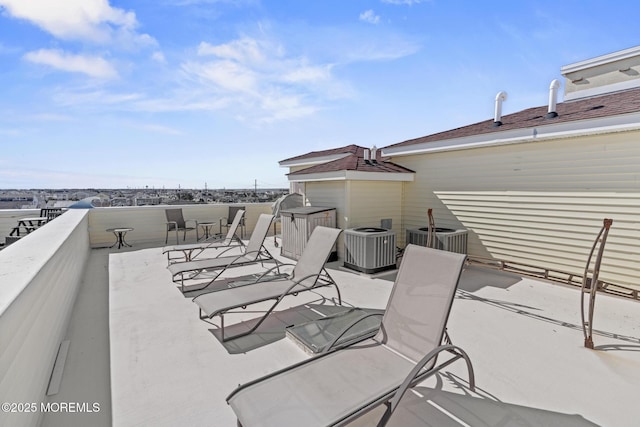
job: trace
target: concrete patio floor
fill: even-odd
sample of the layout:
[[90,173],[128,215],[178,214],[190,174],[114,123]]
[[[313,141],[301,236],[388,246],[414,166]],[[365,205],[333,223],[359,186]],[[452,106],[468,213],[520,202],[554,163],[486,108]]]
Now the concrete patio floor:
[[[111,252],[107,260],[106,250],[93,249],[84,288],[78,297],[70,329],[71,346],[60,394],[53,398],[64,401],[99,401],[103,410],[98,414],[47,414],[43,426],[86,425],[235,426],[235,415],[224,399],[238,385],[309,357],[305,352],[285,336],[283,328],[333,310],[335,290],[330,288],[285,299],[285,305],[253,335],[221,344],[217,320],[208,323],[199,319],[197,306],[173,284],[160,248],[135,249],[127,252]],[[564,425],[577,414],[583,425],[622,426],[637,425],[636,401],[640,376],[640,327],[638,302],[599,294],[594,322],[596,351],[584,349],[579,310],[579,289],[472,266],[465,269],[447,327],[453,342],[469,353],[475,369],[477,392],[469,393],[465,364],[458,361],[420,386],[424,395],[434,388],[459,396],[474,396],[505,408],[519,408],[520,414],[543,413],[548,425]],[[378,309],[385,307],[393,282],[370,278],[338,269],[329,271],[340,286],[345,305]],[[224,318],[230,331],[242,329],[267,306],[256,305]],[[256,266],[233,269],[231,277],[261,270]],[[372,423],[372,417],[361,419],[358,425]],[[268,241],[268,249],[275,254],[280,252]],[[82,338],[91,331],[95,336]]]

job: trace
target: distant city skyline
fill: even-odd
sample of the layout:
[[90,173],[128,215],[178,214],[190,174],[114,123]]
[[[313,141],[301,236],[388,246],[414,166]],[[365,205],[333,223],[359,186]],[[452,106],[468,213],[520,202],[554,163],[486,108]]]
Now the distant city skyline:
[[278,167],[278,161],[305,153],[353,144],[380,147],[492,118],[496,92],[506,91],[509,96],[503,107],[504,114],[546,104],[550,80],[561,78],[559,67],[640,44],[635,28],[640,5],[634,1],[489,1],[384,0],[303,2],[291,0],[160,0],[152,3],[129,0],[0,0],[0,74],[4,86],[0,104],[0,188],[202,188],[205,183],[220,188],[276,188],[288,188],[286,169]]

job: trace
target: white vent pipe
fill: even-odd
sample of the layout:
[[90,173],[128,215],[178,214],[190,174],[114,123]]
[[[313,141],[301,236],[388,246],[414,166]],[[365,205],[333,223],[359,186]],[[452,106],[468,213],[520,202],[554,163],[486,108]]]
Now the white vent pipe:
[[370,151],[369,149],[365,149],[364,152],[364,160],[367,164],[370,160]]
[[553,118],[558,116],[556,111],[557,99],[558,91],[560,87],[560,82],[558,79],[554,79],[551,83],[549,89],[549,99],[548,112],[545,118]]
[[502,124],[501,120],[502,114],[502,104],[507,98],[507,93],[503,91],[501,91],[496,95],[495,102],[494,127],[495,126],[501,126]]
[[374,145],[371,150],[371,160],[372,162],[376,162],[377,160],[377,147]]

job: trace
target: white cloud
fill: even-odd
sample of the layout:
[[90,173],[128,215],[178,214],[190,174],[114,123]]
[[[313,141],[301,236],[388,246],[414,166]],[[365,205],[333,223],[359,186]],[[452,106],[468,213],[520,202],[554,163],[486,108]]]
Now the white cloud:
[[331,79],[331,65],[321,66],[303,66],[297,67],[288,72],[285,72],[282,76],[282,80],[284,81],[296,83],[309,82],[313,83],[314,82],[327,81]]
[[409,5],[423,3],[432,0],[381,0],[382,2],[383,3],[399,5]]
[[212,45],[203,41],[198,47],[198,56],[207,56],[212,55],[220,58],[233,60],[245,63],[260,63],[265,61],[265,51],[271,49],[266,43],[257,41],[258,40],[247,38],[243,38],[226,44],[218,45]]
[[68,115],[59,114],[55,113],[42,113],[38,114],[34,114],[28,117],[31,120],[43,121],[54,122],[65,122],[72,121],[75,119]]
[[255,73],[247,67],[233,61],[224,60],[204,63],[190,62],[183,65],[183,70],[188,74],[193,76],[206,85],[213,85],[219,89],[224,91],[249,93],[257,91],[257,77]]
[[373,12],[374,11],[370,9],[360,14],[359,19],[362,21],[374,24],[378,24],[380,20],[380,17]]
[[217,45],[203,42],[198,46],[196,58],[182,64],[181,70],[188,81],[198,84],[201,91],[207,91],[206,96],[217,101],[217,106],[222,106],[240,119],[263,122],[290,119],[311,114],[321,108],[326,99],[350,96],[351,92],[346,85],[339,83],[332,74],[333,64],[313,64],[305,57],[288,55],[283,46],[268,39],[259,39],[246,36],[226,43]]
[[156,51],[152,53],[151,58],[152,60],[157,62],[160,63],[166,63],[166,59],[162,51]]
[[162,125],[145,123],[130,123],[127,125],[133,128],[138,129],[149,132],[170,135],[183,135],[183,132],[174,128]]
[[64,71],[82,73],[96,78],[105,79],[113,79],[119,77],[116,69],[108,62],[102,58],[94,56],[69,54],[60,50],[46,49],[39,50],[26,53],[23,58],[31,62],[39,64],[47,65],[56,69]]
[[57,38],[65,40],[74,40],[91,41],[95,43],[110,43],[115,41],[127,45],[143,46],[157,43],[149,35],[135,33],[138,23],[134,12],[128,11],[110,6],[108,0],[0,0],[0,6],[4,7],[5,12],[12,17],[29,21]]
[[126,106],[145,98],[142,94],[136,93],[113,93],[103,90],[92,90],[93,86],[88,89],[64,90],[57,91],[53,96],[53,100],[57,105],[65,107],[83,106],[83,110],[87,111],[91,109],[97,109],[114,107],[120,110],[126,110]]

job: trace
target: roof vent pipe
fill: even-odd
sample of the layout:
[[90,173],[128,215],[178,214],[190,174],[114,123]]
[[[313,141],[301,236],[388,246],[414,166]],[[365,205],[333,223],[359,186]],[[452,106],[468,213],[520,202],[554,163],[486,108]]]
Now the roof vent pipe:
[[545,117],[548,118],[554,118],[558,116],[556,109],[558,90],[560,87],[560,80],[554,79],[551,83],[549,89],[549,99],[548,112]]
[[377,147],[374,145],[371,149],[371,162],[373,163],[377,163]]
[[364,160],[366,164],[369,164],[370,162],[370,151],[369,149],[365,149],[364,152]]
[[495,102],[495,107],[494,122],[493,127],[497,127],[502,125],[501,119],[502,115],[502,104],[507,98],[507,93],[503,91],[501,91],[496,95]]

